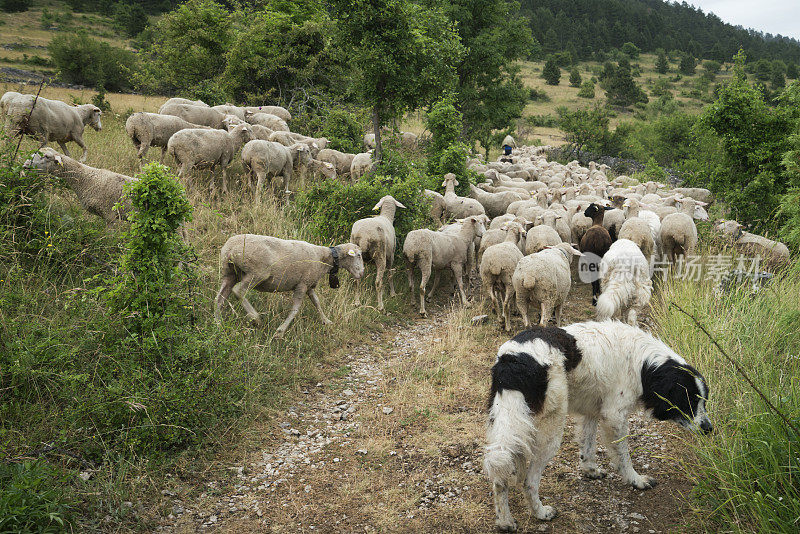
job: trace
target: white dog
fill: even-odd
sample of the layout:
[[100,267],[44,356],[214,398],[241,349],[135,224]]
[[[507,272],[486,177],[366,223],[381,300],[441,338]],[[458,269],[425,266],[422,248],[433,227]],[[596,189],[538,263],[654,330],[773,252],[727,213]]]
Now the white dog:
[[639,407],[658,420],[672,420],[687,428],[708,433],[713,430],[704,407],[710,393],[703,377],[682,358],[660,340],[637,328],[617,321],[575,323],[564,328],[537,327],[523,332],[501,346],[492,373],[488,428],[484,465],[493,487],[497,527],[502,531],[516,531],[516,525],[508,506],[508,485],[524,481],[524,491],[532,511],[540,520],[550,520],[557,514],[552,506],[543,506],[538,495],[542,471],[560,448],[567,412],[582,416],[580,435],[580,468],[583,475],[594,479],[604,475],[596,464],[596,432],[599,424],[612,461],[624,481],[641,490],[655,486],[655,479],[637,473],[633,467],[627,443],[629,414]]

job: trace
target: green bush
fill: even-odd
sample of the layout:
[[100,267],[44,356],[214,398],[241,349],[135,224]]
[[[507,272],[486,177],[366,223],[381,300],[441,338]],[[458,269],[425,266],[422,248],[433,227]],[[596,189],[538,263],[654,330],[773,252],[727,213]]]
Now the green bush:
[[0,463],[0,533],[55,533],[69,530],[73,506],[65,497],[63,487],[66,483],[66,477],[42,461],[27,461],[20,463]]
[[546,62],[543,68],[542,73],[542,77],[548,85],[558,85],[561,77],[561,72],[558,64],[556,60],[551,56]]
[[136,67],[136,57],[132,52],[112,46],[104,42],[89,37],[85,30],[75,34],[58,35],[48,44],[48,50],[56,66],[59,70],[61,78],[66,82],[95,87],[102,87],[114,91],[122,91],[131,88],[131,76]]
[[571,87],[577,87],[575,88],[581,87],[582,82],[582,78],[580,74],[579,70],[576,66],[571,69],[569,81]]
[[529,100],[536,102],[548,102],[551,100],[548,94],[544,90],[535,88],[531,88],[529,92]]
[[577,95],[578,97],[583,98],[591,99],[595,98],[595,84],[591,80],[587,80],[582,83],[580,90]]
[[31,4],[31,0],[0,0],[0,10],[7,12],[21,12],[26,11],[30,8]]
[[451,99],[443,99],[432,106],[426,117],[426,124],[427,128],[431,133],[431,141],[428,147],[428,153],[430,158],[437,160],[446,149],[458,141],[463,127],[463,116],[456,108]]
[[300,131],[304,131],[316,137],[326,137],[329,141],[329,148],[348,153],[358,153],[363,151],[364,114],[350,111],[338,105],[323,104],[312,114],[307,114],[298,118],[296,123]]

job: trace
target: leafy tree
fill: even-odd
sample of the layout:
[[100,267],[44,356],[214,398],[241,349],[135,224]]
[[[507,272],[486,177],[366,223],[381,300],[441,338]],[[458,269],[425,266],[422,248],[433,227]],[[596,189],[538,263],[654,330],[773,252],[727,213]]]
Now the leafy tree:
[[626,61],[620,61],[611,78],[605,80],[603,84],[608,102],[613,105],[628,106],[639,102],[646,103],[649,99],[640,86],[636,83],[631,74],[630,69]]
[[435,101],[445,92],[453,88],[457,80],[456,66],[464,54],[464,50],[454,26],[440,10],[398,0],[338,0],[333,4],[342,41],[354,67],[354,90],[360,102],[372,110],[372,124],[376,142],[375,159],[380,161],[382,156],[381,124],[396,118],[404,113]]
[[583,82],[577,95],[578,97],[592,99],[595,97],[595,86],[594,82],[590,80],[587,80]]
[[608,129],[609,121],[608,113],[604,110],[597,106],[593,108],[572,111],[562,106],[556,109],[559,116],[559,128],[563,131],[572,151],[579,155],[584,148],[595,151],[602,150],[610,134]]
[[147,15],[143,7],[139,3],[130,4],[121,2],[115,5],[114,14],[114,19],[116,26],[122,30],[128,37],[134,37],[144,30],[148,22]]
[[696,65],[694,56],[687,54],[683,54],[680,59],[679,70],[680,73],[688,76],[694,74]]
[[570,86],[575,87],[580,87],[582,83],[582,78],[577,66],[572,68],[569,80]]
[[130,79],[132,71],[136,69],[136,58],[132,52],[89,37],[85,31],[71,34],[58,34],[48,45],[48,50],[54,63],[59,70],[60,77],[66,82],[84,85],[116,91],[127,90],[132,84]]
[[708,60],[703,62],[703,67],[706,72],[715,75],[719,73],[721,66],[721,64],[717,61],[712,60]]
[[561,77],[561,72],[559,67],[555,59],[551,56],[546,62],[543,68],[542,72],[542,76],[545,80],[548,85],[558,85]]
[[782,240],[795,250],[800,250],[800,122],[789,139],[789,149],[784,155],[782,162],[784,169],[784,175],[790,189],[781,197],[778,217],[782,224],[779,230],[779,234]]
[[786,86],[786,82],[784,74],[779,70],[775,70],[772,75],[771,82],[771,86],[773,91],[781,89]]
[[796,63],[792,62],[790,62],[787,66],[786,73],[786,77],[790,79],[797,79],[798,77],[798,68]]
[[226,55],[231,46],[234,36],[233,20],[229,12],[220,4],[212,0],[189,0],[173,11],[163,16],[157,24],[153,33],[155,39],[144,51],[143,69],[137,79],[139,85],[153,92],[166,93],[180,92],[194,95],[214,85],[218,76],[224,72],[226,65]]
[[0,10],[11,13],[16,12],[22,12],[26,11],[30,8],[31,4],[31,0],[0,0]]
[[624,54],[626,54],[629,58],[634,59],[638,58],[640,54],[640,49],[636,45],[631,42],[627,42],[622,45],[621,50]]
[[616,68],[611,61],[607,61],[603,64],[603,68],[599,78],[600,81],[603,82],[610,79],[614,76],[616,72]]
[[769,60],[763,59],[759,59],[753,67],[753,71],[756,78],[760,81],[767,81],[771,79],[773,70],[772,64]]
[[431,133],[431,140],[428,146],[428,152],[430,157],[434,159],[441,155],[445,149],[457,142],[461,134],[463,121],[463,116],[460,111],[456,108],[451,98],[445,98],[436,103],[427,114],[426,119],[426,124],[427,128]]
[[663,49],[659,49],[657,59],[655,65],[655,71],[661,74],[666,74],[669,70],[669,63],[665,53]]

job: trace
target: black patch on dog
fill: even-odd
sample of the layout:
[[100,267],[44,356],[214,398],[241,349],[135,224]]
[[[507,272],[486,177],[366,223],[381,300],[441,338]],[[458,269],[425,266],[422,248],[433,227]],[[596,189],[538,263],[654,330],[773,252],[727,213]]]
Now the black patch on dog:
[[564,365],[567,372],[573,370],[580,362],[582,358],[582,354],[577,346],[576,339],[570,334],[561,328],[555,327],[548,327],[534,326],[529,329],[522,332],[512,339],[519,343],[529,342],[537,339],[541,339],[552,347],[562,352],[565,357]]
[[527,405],[534,414],[541,411],[545,398],[548,382],[547,378],[549,366],[541,364],[527,353],[507,353],[500,356],[491,371],[492,379],[488,405],[490,409],[496,394],[506,390],[518,391],[522,393]]
[[700,378],[706,389],[705,395],[710,394],[705,381],[698,371],[688,364],[683,364],[671,359],[661,365],[657,365],[645,362],[642,367],[641,376],[643,391],[641,399],[647,409],[652,409],[654,417],[659,420],[679,420],[686,417],[693,418],[697,411],[701,393],[698,388],[695,378]]

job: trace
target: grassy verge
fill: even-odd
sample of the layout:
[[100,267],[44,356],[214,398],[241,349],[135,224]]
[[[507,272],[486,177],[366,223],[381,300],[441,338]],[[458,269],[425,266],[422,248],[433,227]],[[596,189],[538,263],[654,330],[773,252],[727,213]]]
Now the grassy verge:
[[673,348],[704,373],[711,387],[710,408],[717,432],[709,439],[691,441],[696,455],[688,462],[685,469],[696,485],[694,496],[699,508],[697,518],[706,530],[715,530],[720,527],[737,532],[796,532],[800,524],[800,457],[798,439],[777,414],[773,413],[688,317],[670,304],[678,304],[699,320],[728,354],[738,361],[759,389],[796,425],[800,419],[800,266],[796,261],[792,270],[755,295],[746,289],[718,294],[711,283],[701,284],[673,279],[664,284],[654,308],[654,318],[660,333]]

